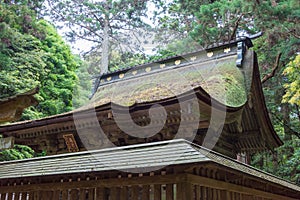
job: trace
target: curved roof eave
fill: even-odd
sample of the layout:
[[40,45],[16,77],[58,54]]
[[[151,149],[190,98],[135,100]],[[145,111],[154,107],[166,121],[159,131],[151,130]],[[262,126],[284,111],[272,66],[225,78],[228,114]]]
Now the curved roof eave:
[[262,88],[262,83],[261,83],[259,70],[256,53],[254,55],[253,76],[252,87],[252,91],[254,94],[256,102],[257,101],[255,109],[256,112],[260,113],[259,117],[258,118],[259,123],[262,128],[262,131],[266,137],[270,139],[267,141],[273,141],[273,145],[272,146],[276,148],[284,144],[277,134],[273,126],[269,115],[268,112]]

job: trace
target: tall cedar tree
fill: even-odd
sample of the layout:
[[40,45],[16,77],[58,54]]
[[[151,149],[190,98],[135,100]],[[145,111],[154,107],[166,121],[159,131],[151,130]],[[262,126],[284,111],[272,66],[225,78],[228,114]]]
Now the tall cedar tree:
[[48,2],[50,9],[50,16],[57,22],[62,22],[71,30],[66,34],[70,40],[81,39],[92,42],[94,43],[96,48],[101,48],[101,62],[99,66],[101,74],[108,72],[110,50],[112,46],[117,46],[121,49],[123,48],[130,50],[137,47],[135,44],[132,44],[130,38],[136,37],[137,38],[141,37],[141,32],[139,28],[144,27],[145,23],[142,21],[142,17],[146,16],[146,8],[147,0],[142,0],[138,1],[134,0],[119,0],[115,1],[111,0],[103,1],[79,0],[71,1],[72,0],[54,1],[52,0]]

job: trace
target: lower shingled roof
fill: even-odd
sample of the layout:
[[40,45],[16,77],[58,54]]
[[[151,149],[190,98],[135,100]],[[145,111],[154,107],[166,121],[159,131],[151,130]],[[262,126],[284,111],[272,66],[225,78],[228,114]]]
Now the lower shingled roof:
[[286,181],[242,163],[217,153],[185,140],[181,139],[177,139],[175,140],[157,142],[119,147],[108,148],[99,150],[81,152],[42,157],[22,160],[0,162],[0,180],[5,179],[13,178],[30,177],[46,175],[69,174],[77,173],[96,172],[115,170],[119,170],[129,172],[143,172],[143,169],[151,169],[155,170],[170,165],[175,165],[197,163],[210,162],[236,170],[241,172],[247,174],[299,191],[300,191],[300,187]]

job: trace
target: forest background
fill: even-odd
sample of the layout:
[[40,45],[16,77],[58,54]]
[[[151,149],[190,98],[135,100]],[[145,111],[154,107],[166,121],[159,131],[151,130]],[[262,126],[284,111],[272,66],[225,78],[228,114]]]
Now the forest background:
[[[0,0],[0,99],[38,87],[41,91],[36,96],[40,103],[35,107],[31,107],[25,111],[21,120],[36,119],[69,111],[84,104],[93,92],[92,85],[99,85],[97,77],[101,74],[121,68],[148,62],[193,50],[206,47],[211,44],[232,40],[239,36],[256,34],[262,32],[262,36],[254,41],[254,50],[257,52],[264,92],[269,113],[276,131],[285,144],[274,151],[269,151],[251,156],[251,165],[296,183],[300,184],[300,37],[300,4],[298,0],[170,0],[166,1],[158,0],[109,0],[105,1],[77,0]],[[20,159],[37,155],[31,149],[21,145],[16,145],[14,149],[2,151],[0,160]],[[70,47],[74,45],[85,51],[79,53]]]

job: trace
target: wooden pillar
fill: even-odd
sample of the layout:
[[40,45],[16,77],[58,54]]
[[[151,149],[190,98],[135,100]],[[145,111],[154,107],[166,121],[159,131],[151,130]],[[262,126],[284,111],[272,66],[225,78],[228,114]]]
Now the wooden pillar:
[[111,189],[110,187],[110,193],[109,197],[110,195],[110,200],[117,200],[118,199],[117,195],[118,196],[117,188],[116,187],[112,187]]
[[220,199],[225,200],[230,200],[231,198],[230,192],[226,190],[221,190],[220,195]]
[[161,192],[162,194],[161,189],[161,185],[156,184],[155,186],[154,184],[154,199],[157,200],[161,200],[161,195],[162,197]]
[[39,191],[35,191],[33,196],[34,198],[32,199],[36,200],[40,200],[41,194],[41,192]]
[[120,200],[127,200],[128,198],[128,187],[124,186],[119,190],[121,190],[120,193]]
[[[53,199],[59,199],[60,197],[60,191],[59,190],[55,190],[54,192],[53,190]],[[23,196],[22,195],[22,200],[23,200]],[[24,200],[26,199],[25,197]]]
[[5,200],[6,198],[6,193],[1,193],[1,200]]
[[200,185],[195,185],[195,198],[196,200],[200,200],[201,198],[201,189]]
[[95,189],[93,188],[91,188],[87,190],[88,194],[88,200],[94,200],[95,198]]
[[208,199],[208,196],[207,187],[203,186],[199,187],[201,188],[201,195],[202,199]]
[[[19,200],[26,200],[27,198],[27,192],[22,192],[21,195],[21,199]],[[57,199],[58,199],[58,198],[57,197]]]
[[104,200],[105,199],[104,196],[105,195],[104,188],[103,187],[99,187],[97,188],[96,189],[96,198],[94,199],[99,200]]
[[28,193],[29,197],[28,199],[30,200],[34,200],[34,192],[30,192]]
[[13,199],[13,195],[10,191],[10,193],[8,193],[8,197],[7,200],[12,200]]
[[174,185],[172,184],[167,184],[166,187],[166,200],[173,200],[174,198]]
[[132,200],[138,200],[139,198],[139,186],[132,186]]
[[193,193],[193,188],[191,183],[187,182],[179,182],[181,183],[177,183],[176,192],[176,199],[179,200],[192,200],[194,198]]
[[68,200],[68,195],[69,191],[67,190],[63,190],[62,193],[62,200]]
[[19,200],[21,195],[21,192],[16,192],[14,198],[15,200]]
[[150,198],[150,186],[148,185],[144,185],[142,189],[142,200],[149,200]]
[[[82,200],[86,200],[87,193],[86,189],[80,189],[80,193],[79,191],[80,195],[79,193],[79,199]],[[90,194],[87,195],[90,196]]]

